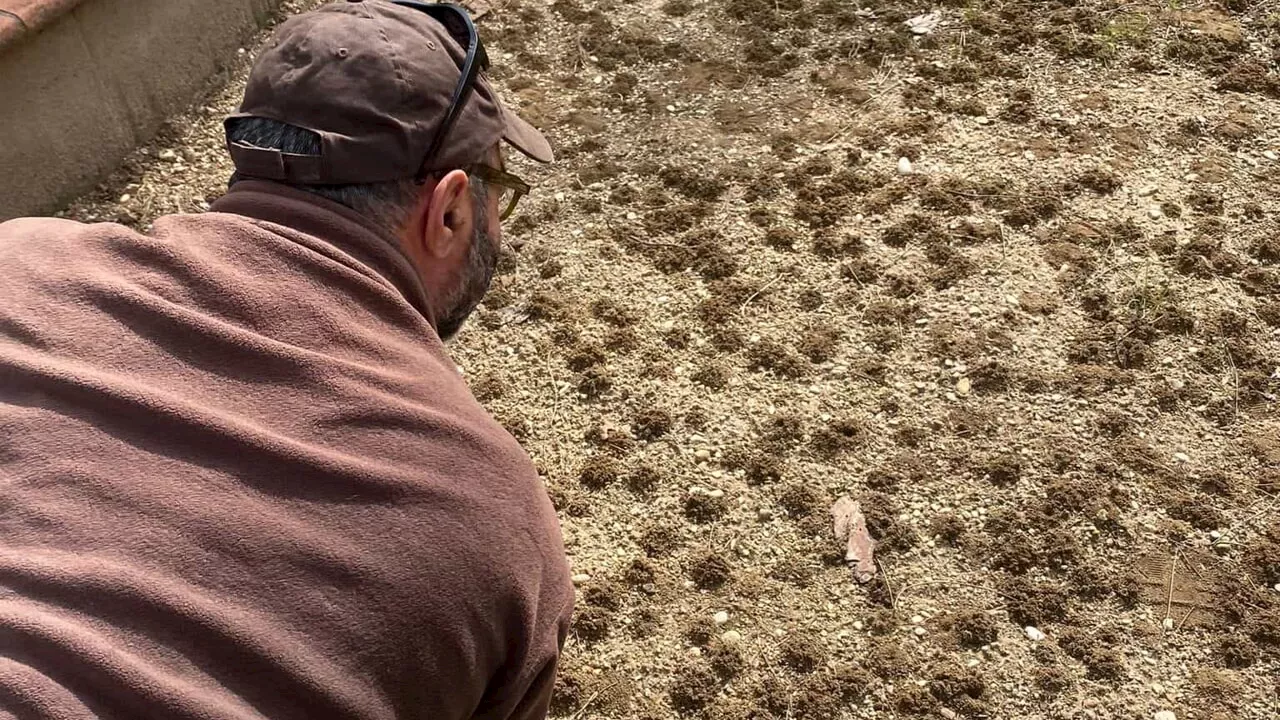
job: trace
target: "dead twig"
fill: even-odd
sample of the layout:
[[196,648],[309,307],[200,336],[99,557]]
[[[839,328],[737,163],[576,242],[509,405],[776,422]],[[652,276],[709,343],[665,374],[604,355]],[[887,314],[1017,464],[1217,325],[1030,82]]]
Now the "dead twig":
[[897,610],[897,602],[890,579],[890,577],[882,562],[877,558],[875,562],[881,573],[884,579],[885,585],[890,597],[891,607],[896,616]]
[[570,716],[570,720],[577,720],[585,715],[586,712],[594,701],[599,698],[602,693],[612,690],[619,683],[614,683],[598,690],[590,696],[576,712]]
[[767,289],[781,279],[782,275],[780,273],[756,291],[744,301],[739,310],[740,314],[744,313],[748,305]]
[[1174,631],[1179,631],[1183,626],[1192,613],[1197,609],[1194,605],[1185,613],[1183,617],[1175,627]]
[[1176,574],[1176,569],[1179,559],[1179,552],[1175,550],[1173,561],[1170,567],[1167,601],[1165,619],[1171,621],[1172,601],[1174,581]]

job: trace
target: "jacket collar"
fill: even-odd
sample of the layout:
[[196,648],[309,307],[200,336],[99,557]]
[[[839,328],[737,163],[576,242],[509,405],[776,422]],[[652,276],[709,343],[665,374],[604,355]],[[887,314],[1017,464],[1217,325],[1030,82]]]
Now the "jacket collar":
[[212,204],[210,211],[235,214],[272,224],[322,240],[347,254],[390,284],[435,328],[435,322],[426,291],[412,263],[394,239],[386,236],[367,220],[351,209],[320,196],[279,183],[260,180],[243,180],[235,183],[227,193]]

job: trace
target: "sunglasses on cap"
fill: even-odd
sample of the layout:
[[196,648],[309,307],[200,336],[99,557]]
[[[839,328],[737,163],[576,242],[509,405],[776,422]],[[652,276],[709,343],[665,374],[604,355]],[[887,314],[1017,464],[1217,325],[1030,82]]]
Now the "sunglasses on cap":
[[[420,182],[425,181],[443,145],[474,90],[476,82],[481,73],[489,69],[490,61],[471,16],[462,6],[443,2],[430,3],[414,0],[391,0],[394,4],[425,13],[441,25],[466,53],[459,83],[455,88],[447,114],[429,144],[416,178]],[[514,175],[480,162],[463,170],[502,190],[497,199],[501,219],[505,219],[513,213],[520,198],[531,190],[529,184]]]

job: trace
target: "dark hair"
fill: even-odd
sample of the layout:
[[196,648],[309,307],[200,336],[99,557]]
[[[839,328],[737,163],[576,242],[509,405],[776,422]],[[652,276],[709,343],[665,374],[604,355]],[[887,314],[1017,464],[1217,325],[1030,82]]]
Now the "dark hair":
[[[410,179],[385,182],[358,184],[324,185],[285,183],[293,187],[321,196],[350,208],[373,222],[382,230],[397,236],[407,222],[419,198],[420,186]],[[318,155],[321,151],[321,140],[319,135],[311,130],[264,118],[241,118],[231,122],[228,131],[228,140],[261,148],[276,149],[289,154]],[[235,173],[229,181],[229,186],[248,177]],[[477,181],[473,177],[472,182],[478,192],[484,192],[476,185]]]

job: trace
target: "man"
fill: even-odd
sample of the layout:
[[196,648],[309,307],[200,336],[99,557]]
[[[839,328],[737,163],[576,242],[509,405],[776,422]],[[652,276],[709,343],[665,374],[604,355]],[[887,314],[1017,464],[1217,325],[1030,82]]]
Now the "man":
[[557,520],[529,459],[473,399],[443,347],[486,292],[498,253],[499,219],[528,187],[503,170],[502,139],[540,162],[553,159],[545,139],[503,108],[479,70],[488,64],[469,19],[460,9],[384,0],[341,1],[283,23],[251,72],[241,112],[227,120],[228,145],[237,169],[228,193],[206,214],[162,217],[146,236],[117,225],[20,218],[0,229],[0,614],[0,718],[533,718],[545,716],[573,596]]

